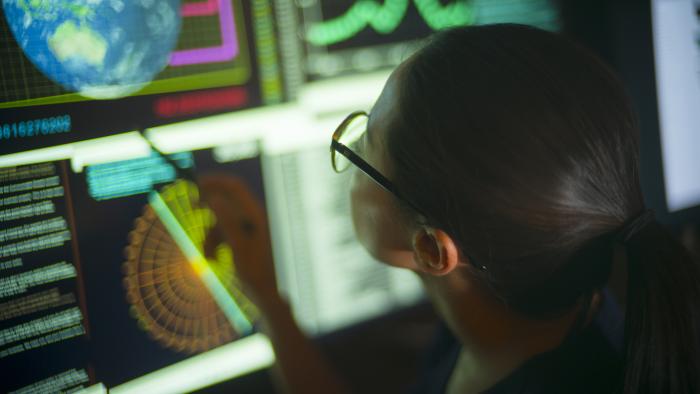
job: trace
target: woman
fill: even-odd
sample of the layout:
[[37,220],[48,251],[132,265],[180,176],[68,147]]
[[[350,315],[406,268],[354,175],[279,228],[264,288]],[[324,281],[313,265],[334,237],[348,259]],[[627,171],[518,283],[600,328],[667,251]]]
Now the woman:
[[[337,129],[332,147],[335,170],[353,167],[352,217],[358,239],[377,260],[416,272],[447,328],[442,346],[418,389],[427,392],[472,393],[581,393],[604,392],[647,393],[691,393],[700,390],[699,336],[700,328],[700,270],[682,247],[645,210],[638,179],[638,130],[629,103],[617,78],[596,57],[558,35],[519,25],[495,25],[452,29],[436,34],[429,43],[398,67],[390,77],[370,116],[354,113]],[[211,237],[213,246],[221,237],[237,251],[238,269],[249,295],[261,310],[263,331],[270,335],[283,381],[290,392],[342,392],[347,390],[295,324],[285,303],[277,294],[270,255],[259,255],[270,248],[250,246],[269,242],[266,231],[252,231],[250,223],[264,224],[264,214],[235,179],[208,178],[201,183],[220,222],[220,237]],[[615,329],[618,301],[625,310],[624,337]],[[618,290],[616,298],[608,289],[619,276],[627,290]],[[622,250],[622,259],[614,258],[615,250]]]

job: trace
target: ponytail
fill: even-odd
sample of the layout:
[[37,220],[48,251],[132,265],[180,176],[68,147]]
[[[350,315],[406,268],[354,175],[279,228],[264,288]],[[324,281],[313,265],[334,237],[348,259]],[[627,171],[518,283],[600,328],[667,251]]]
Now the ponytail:
[[623,231],[627,255],[628,284],[625,329],[625,365],[624,394],[641,393],[665,393],[684,394],[697,393],[700,389],[700,267],[697,261],[693,261],[684,247],[647,212],[626,227],[633,231]]

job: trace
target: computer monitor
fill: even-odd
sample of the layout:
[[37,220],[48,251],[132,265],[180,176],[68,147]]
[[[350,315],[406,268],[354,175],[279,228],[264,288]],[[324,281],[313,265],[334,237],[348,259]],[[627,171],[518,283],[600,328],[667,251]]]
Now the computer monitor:
[[0,16],[0,104],[0,154],[23,151],[155,126],[213,114],[278,103],[286,100],[274,23],[275,16],[271,0],[208,0],[202,1],[180,0],[81,2],[40,2],[16,0],[3,0]]
[[700,64],[700,2],[689,0],[676,0],[672,1],[654,0],[652,4],[652,18],[657,97],[666,204],[669,212],[676,212],[700,206],[700,144]]
[[301,13],[301,35],[304,39],[306,57],[305,66],[307,77],[312,80],[388,67],[396,66],[418,46],[420,41],[434,31],[451,26],[510,22],[527,24],[554,31],[559,30],[560,24],[558,6],[554,0],[482,0],[441,2],[437,0],[352,1],[322,0],[297,3]]
[[700,178],[696,174],[700,166],[700,157],[696,154],[700,148],[700,135],[698,131],[700,100],[700,60],[698,2],[691,0],[651,0],[643,2],[613,2],[608,18],[612,24],[614,64],[626,87],[640,119],[641,181],[647,207],[655,210],[658,220],[675,228],[691,223],[700,223]]
[[[167,373],[166,367],[177,370],[184,390],[193,383],[181,378],[193,375],[195,381],[208,374],[193,374],[191,368],[207,370],[212,367],[211,357],[236,355],[246,361],[224,373],[231,377],[240,372],[269,365],[273,358],[269,345],[254,329],[255,309],[242,294],[236,279],[230,248],[219,247],[216,259],[204,260],[201,244],[215,220],[211,211],[199,205],[196,185],[184,180],[161,182],[172,177],[173,166],[155,154],[139,159],[91,166],[79,173],[73,171],[68,161],[43,163],[4,169],[0,172],[2,179],[0,269],[0,363],[5,374],[0,390],[27,392],[66,391],[97,384],[113,390],[137,391],[154,382],[172,384],[152,372]],[[242,177],[257,197],[263,200],[259,158],[254,157],[218,165],[208,151],[176,153],[172,159],[183,167],[212,168]],[[145,187],[142,178],[150,178],[158,187],[154,190],[150,181]],[[208,385],[217,380],[209,376]]]
[[222,173],[241,178],[268,213],[279,285],[301,327],[311,336],[327,334],[418,302],[423,297],[418,280],[409,273],[374,262],[353,238],[346,176],[335,174],[328,164],[328,147],[319,145],[288,152],[262,153],[260,141],[251,141],[171,154],[169,162],[157,153],[124,161],[101,163],[79,168],[69,160],[5,168],[1,170],[0,223],[0,367],[12,377],[0,383],[1,391],[54,389],[69,390],[98,384],[112,392],[158,392],[195,389],[271,365],[274,357],[268,341],[255,330],[256,309],[241,292],[235,273],[235,253],[221,246],[216,258],[202,263],[201,254],[205,234],[214,223],[213,213],[199,204],[196,185],[177,178],[171,161],[198,174]]

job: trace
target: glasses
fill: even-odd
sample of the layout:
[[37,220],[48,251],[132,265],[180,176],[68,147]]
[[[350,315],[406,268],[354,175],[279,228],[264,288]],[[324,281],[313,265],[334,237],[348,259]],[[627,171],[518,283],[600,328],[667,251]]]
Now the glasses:
[[347,116],[343,122],[339,125],[333,134],[330,148],[332,166],[335,172],[340,173],[345,171],[353,165],[360,169],[380,186],[405,203],[421,215],[426,216],[416,205],[409,200],[405,198],[395,185],[365,160],[361,156],[364,151],[364,145],[366,142],[366,138],[369,115],[363,111],[356,111]]
[[[380,186],[405,203],[418,213],[427,218],[423,211],[408,199],[404,197],[394,184],[360,156],[364,153],[364,145],[366,142],[366,138],[369,115],[363,111],[356,111],[347,116],[343,122],[339,125],[333,134],[330,149],[332,166],[335,172],[340,173],[345,171],[353,165],[360,169]],[[475,266],[478,270],[486,271],[486,266],[479,264],[471,256],[467,255],[471,264]]]

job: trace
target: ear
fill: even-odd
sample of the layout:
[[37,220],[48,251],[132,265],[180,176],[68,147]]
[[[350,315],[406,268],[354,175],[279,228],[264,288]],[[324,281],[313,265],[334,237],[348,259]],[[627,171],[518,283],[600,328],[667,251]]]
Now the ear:
[[459,265],[459,254],[456,244],[448,234],[441,230],[427,227],[421,227],[414,233],[412,242],[414,259],[419,269],[425,273],[437,276],[445,275],[453,271]]

